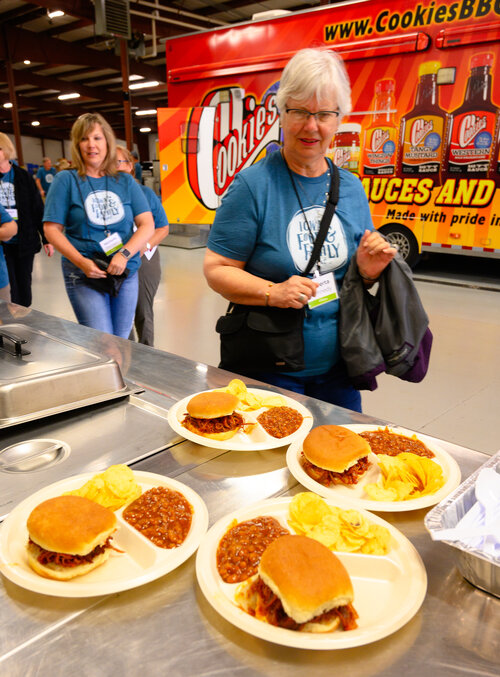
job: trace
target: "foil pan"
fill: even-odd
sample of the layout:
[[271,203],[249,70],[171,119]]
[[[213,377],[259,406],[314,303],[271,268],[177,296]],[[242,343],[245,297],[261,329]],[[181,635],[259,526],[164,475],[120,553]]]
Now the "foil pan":
[[[424,519],[425,526],[430,533],[446,528],[454,528],[458,522],[473,505],[476,501],[474,487],[477,476],[482,469],[492,467],[500,474],[500,450],[473,473],[453,492],[430,511]],[[453,548],[455,552],[456,565],[463,577],[476,587],[500,598],[500,559],[459,541],[442,541]]]

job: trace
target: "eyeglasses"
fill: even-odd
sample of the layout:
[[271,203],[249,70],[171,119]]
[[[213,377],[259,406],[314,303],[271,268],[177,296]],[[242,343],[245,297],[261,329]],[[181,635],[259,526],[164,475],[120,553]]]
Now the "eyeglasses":
[[308,121],[310,116],[315,117],[317,124],[325,124],[330,123],[339,116],[339,111],[319,111],[315,113],[310,112],[304,109],[287,108],[285,109],[286,113],[290,115],[291,120],[296,123],[304,123]]

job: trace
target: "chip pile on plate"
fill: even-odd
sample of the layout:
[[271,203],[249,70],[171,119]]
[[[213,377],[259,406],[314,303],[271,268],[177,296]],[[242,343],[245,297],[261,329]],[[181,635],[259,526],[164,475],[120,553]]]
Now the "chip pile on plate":
[[84,497],[112,510],[116,510],[139,497],[142,492],[141,488],[135,480],[132,470],[127,466],[123,464],[118,464],[109,467],[103,472],[96,475],[89,480],[81,487],[73,491],[65,492],[66,495],[74,495]]
[[343,552],[359,552],[364,554],[385,555],[391,549],[391,536],[389,531],[383,526],[370,522],[355,509],[343,509],[333,506],[329,506],[322,498],[311,492],[302,492],[293,497],[289,509],[290,518],[288,522],[290,526],[296,533],[304,535],[319,541],[332,550]]
[[226,388],[217,389],[226,392],[227,392],[236,396],[240,402],[238,409],[242,411],[254,411],[264,407],[270,407],[287,405],[285,399],[279,395],[270,395],[267,397],[262,397],[248,391],[246,385],[239,379],[232,379]]
[[403,452],[396,456],[391,456],[384,454],[379,454],[377,459],[381,474],[377,482],[364,485],[365,492],[372,500],[381,501],[401,501],[410,500],[435,493],[446,483],[441,466],[431,459],[407,452]]

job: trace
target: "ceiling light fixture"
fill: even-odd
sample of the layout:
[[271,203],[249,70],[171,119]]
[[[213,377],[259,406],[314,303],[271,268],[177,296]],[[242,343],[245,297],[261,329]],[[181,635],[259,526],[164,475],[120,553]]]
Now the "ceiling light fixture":
[[157,114],[157,110],[155,109],[142,109],[144,110],[139,110],[135,111],[135,115],[140,116],[155,115]]
[[51,19],[59,17],[64,16],[65,13],[63,11],[59,10],[48,10],[47,13],[49,19]]
[[22,62],[26,65],[30,65],[31,63],[32,62],[28,59],[27,59]]
[[80,94],[76,92],[74,92],[72,93],[62,94],[58,96],[58,99],[61,100],[75,99],[80,97]]
[[7,102],[3,104],[3,107],[7,109],[9,109],[13,107],[13,104],[11,102]]
[[151,132],[151,128],[149,127],[141,127],[139,131],[143,133]]
[[131,82],[144,79],[144,77],[136,74],[133,74],[129,76],[129,82]]
[[41,123],[37,120],[33,121],[31,123],[32,126],[39,126],[40,124]]
[[130,84],[129,85],[129,89],[134,89],[149,88],[156,87],[161,83],[158,81],[142,81]]

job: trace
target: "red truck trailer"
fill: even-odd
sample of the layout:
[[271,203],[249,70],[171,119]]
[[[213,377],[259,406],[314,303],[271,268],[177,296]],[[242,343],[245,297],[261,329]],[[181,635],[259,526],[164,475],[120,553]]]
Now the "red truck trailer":
[[280,145],[280,123],[275,97],[281,71],[291,56],[302,47],[333,49],[344,58],[351,82],[353,110],[333,138],[330,151],[335,163],[359,175],[370,203],[374,225],[398,246],[409,263],[413,264],[422,250],[500,257],[500,0],[402,0],[396,4],[378,0],[357,0],[168,39],[166,46],[169,107],[158,109],[161,179],[163,202],[171,223],[209,227],[219,202],[237,173]]

